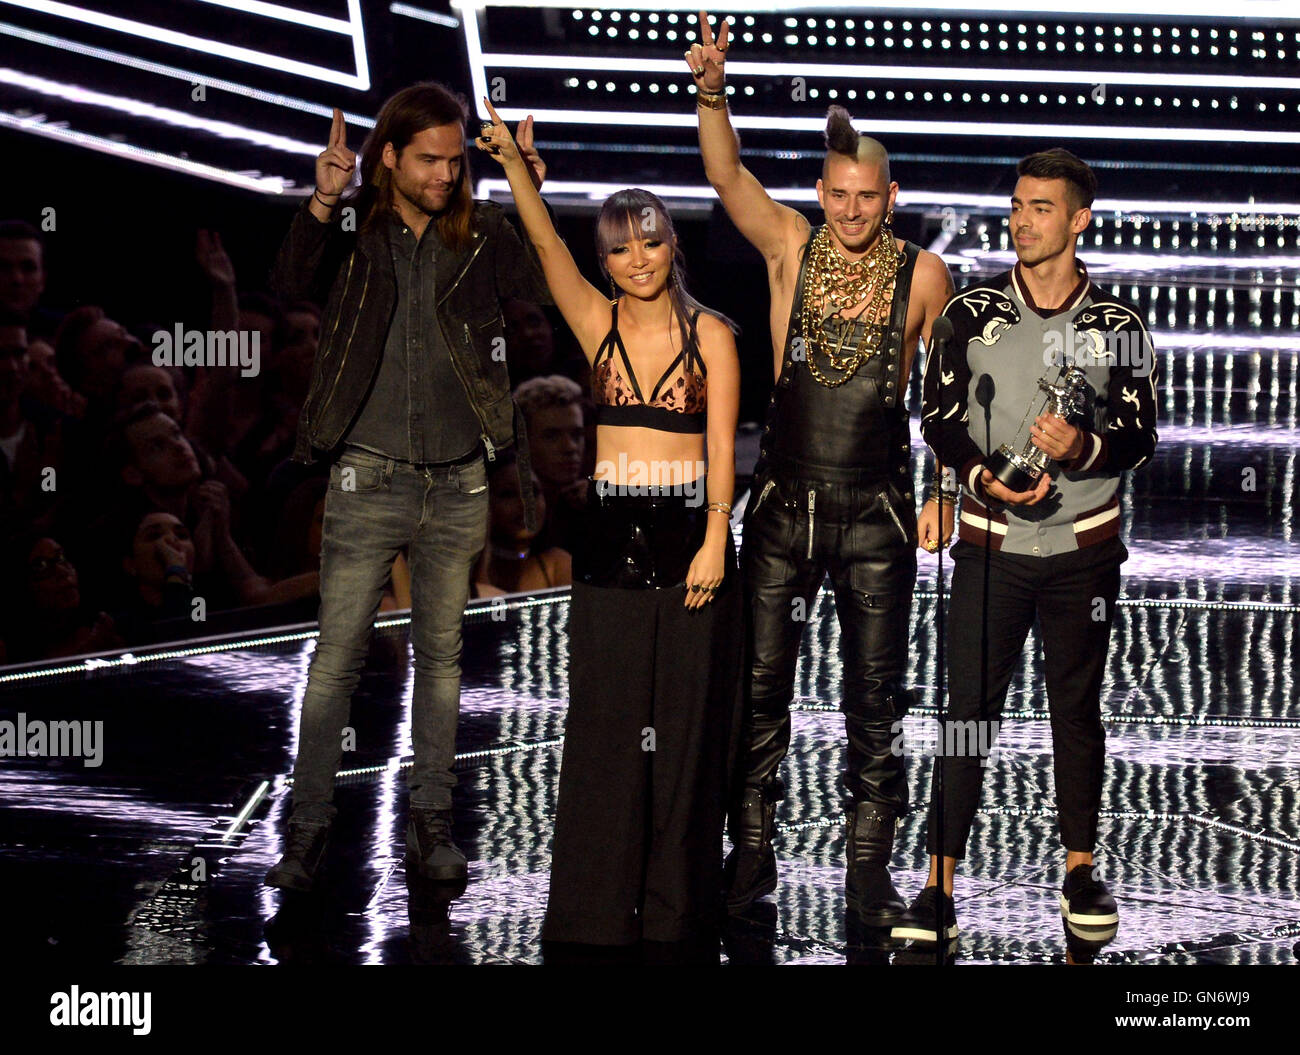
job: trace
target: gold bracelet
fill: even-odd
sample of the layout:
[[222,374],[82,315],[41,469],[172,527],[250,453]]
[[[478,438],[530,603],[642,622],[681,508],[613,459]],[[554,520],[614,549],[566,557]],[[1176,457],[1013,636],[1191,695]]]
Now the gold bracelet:
[[724,88],[721,92],[716,93],[697,88],[697,106],[718,110],[727,109],[727,96]]
[[723,502],[715,502],[709,504],[706,508],[706,512],[722,512],[730,517],[732,513],[732,506]]

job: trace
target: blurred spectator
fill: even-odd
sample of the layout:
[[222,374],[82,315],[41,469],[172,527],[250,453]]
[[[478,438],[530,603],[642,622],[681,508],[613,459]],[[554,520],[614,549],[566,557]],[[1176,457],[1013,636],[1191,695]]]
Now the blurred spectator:
[[[565,327],[557,334],[547,310],[535,303],[511,298],[502,303],[506,343],[506,358],[512,389],[536,377],[558,374],[577,381],[586,392],[589,387],[589,368],[585,358]],[[557,335],[564,339],[557,341]]]
[[261,293],[237,294],[235,270],[217,232],[198,231],[195,260],[209,286],[211,297],[210,327],[214,330],[256,333],[260,369],[257,375],[244,376],[241,372],[224,367],[199,368],[195,374],[186,419],[187,432],[215,456],[228,455],[247,477],[250,468],[235,450],[247,445],[247,436],[264,420],[265,367],[274,361],[273,339],[280,322],[280,309],[273,299]]
[[[117,408],[120,414],[150,400],[156,403],[165,414],[178,424],[184,425],[184,402],[176,383],[176,374],[171,370],[147,362],[127,367],[123,373],[117,401]],[[243,498],[250,488],[247,479],[225,455],[213,456],[194,437],[188,437],[204,479],[217,479],[225,485],[230,496],[232,505],[232,531],[239,539],[243,526]]]
[[6,546],[9,568],[6,578],[6,606],[4,631],[7,663],[22,662],[83,654],[121,647],[122,641],[107,613],[83,605],[77,572],[55,539],[28,535]]
[[157,623],[192,619],[194,597],[195,545],[188,530],[178,517],[166,512],[150,511],[143,514],[135,524],[125,520],[119,531],[117,540],[122,570],[129,584],[124,607],[113,615],[114,624],[127,644],[145,643],[158,639]]
[[29,370],[25,328],[11,319],[0,318],[0,522],[8,532],[40,522],[46,529],[49,525],[44,520],[52,514],[62,442],[61,416],[27,397]]
[[26,327],[30,336],[44,338],[52,336],[58,324],[58,316],[40,306],[39,301],[45,289],[46,277],[43,246],[40,233],[35,227],[21,220],[0,221],[0,312],[15,315]]
[[506,344],[506,359],[512,387],[516,388],[525,381],[553,373],[555,354],[553,329],[542,307],[533,303],[517,299],[511,299],[502,302]]
[[29,400],[67,417],[79,418],[84,414],[86,406],[85,397],[73,391],[58,371],[54,347],[47,340],[29,340],[27,351],[28,363],[28,375],[25,390]]
[[[517,475],[514,471],[516,456],[512,449],[501,453],[489,469],[489,531],[488,540],[475,572],[472,596],[482,597],[571,585],[571,555],[562,548],[536,546],[537,533],[528,531],[525,525],[523,503]],[[535,478],[539,523],[546,517],[545,499]]]
[[525,418],[532,467],[541,483],[548,510],[540,539],[544,546],[558,546],[571,552],[587,493],[587,481],[583,476],[586,436],[583,407],[583,391],[575,381],[557,374],[529,380],[515,390],[514,396]]
[[106,417],[111,417],[112,399],[128,361],[139,361],[146,357],[139,342],[119,323],[107,317],[102,308],[94,305],[83,305],[68,313],[60,324],[54,341],[59,372],[73,389],[87,398],[93,408],[98,403],[103,405]]

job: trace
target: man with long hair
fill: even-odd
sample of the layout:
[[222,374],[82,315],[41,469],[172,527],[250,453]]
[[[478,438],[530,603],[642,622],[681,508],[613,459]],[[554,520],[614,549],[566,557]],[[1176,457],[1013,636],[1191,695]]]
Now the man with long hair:
[[[706,175],[738,230],[763,254],[769,273],[773,364],[776,381],[746,517],[742,563],[752,620],[752,663],[742,791],[729,816],[733,849],[725,868],[728,908],[738,913],[778,883],[772,841],[776,803],[785,793],[776,771],[789,746],[795,669],[803,627],[828,572],[834,588],[844,668],[842,696],[848,743],[844,783],[848,801],[846,902],[866,926],[890,925],[905,908],[887,873],[896,821],[909,804],[903,758],[892,749],[895,729],[911,699],[903,684],[916,562],[917,518],[909,475],[909,424],[904,399],[915,350],[951,293],[952,282],[942,259],[894,236],[890,228],[898,185],[891,181],[888,154],[877,140],[857,134],[843,108],[830,107],[826,135],[827,152],[816,188],[826,222],[815,230],[801,213],[775,202],[740,161],[738,142],[728,114],[724,70],[729,28],[725,20],[715,40],[706,14],[700,15],[700,41],[685,56],[695,79],[700,141]],[[922,513],[922,538],[935,546],[950,533],[951,505],[942,526],[937,493]]]
[[[400,549],[408,547],[411,575],[414,684],[410,716],[415,760],[409,781],[408,868],[429,879],[457,882],[467,878],[466,859],[451,840],[450,809],[460,682],[461,624],[473,569],[485,542],[488,510],[486,463],[514,444],[528,522],[534,527],[532,476],[523,429],[510,396],[500,302],[509,297],[551,303],[534,253],[525,249],[498,205],[473,200],[466,146],[467,104],[441,84],[426,82],[402,89],[385,102],[362,149],[359,193],[344,198],[357,170],[341,111],[335,109],[328,147],[317,158],[315,191],[294,219],[273,271],[272,285],[285,301],[324,297],[321,336],[298,429],[295,461],[331,460],[321,551],[320,632],[303,702],[291,817],[283,856],[265,877],[268,885],[307,891],[315,884],[334,816],[333,781],[341,759],[342,737],[388,574]],[[533,146],[531,118],[519,127],[518,142],[538,188],[546,170]]]

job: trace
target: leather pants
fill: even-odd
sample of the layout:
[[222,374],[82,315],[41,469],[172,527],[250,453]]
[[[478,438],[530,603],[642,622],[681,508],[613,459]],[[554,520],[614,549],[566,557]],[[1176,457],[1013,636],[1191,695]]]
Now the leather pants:
[[910,706],[911,694],[903,688],[911,603],[916,574],[916,516],[912,497],[884,479],[861,480],[841,473],[841,482],[830,483],[794,469],[781,471],[760,465],[745,522],[742,561],[750,622],[748,721],[743,746],[744,785],[761,789],[767,801],[784,797],[777,770],[789,747],[796,661],[804,628],[826,574],[830,574],[841,633],[842,684],[840,708],[845,715],[848,749],[843,781],[848,800],[878,802],[901,814],[909,803],[903,755],[893,750],[900,721]]

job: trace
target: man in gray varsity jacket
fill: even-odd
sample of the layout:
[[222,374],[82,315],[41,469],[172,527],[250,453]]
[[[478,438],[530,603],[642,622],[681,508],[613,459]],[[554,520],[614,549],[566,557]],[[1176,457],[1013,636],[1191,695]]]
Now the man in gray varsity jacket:
[[[1097,180],[1087,165],[1059,147],[1021,160],[1011,207],[1011,228],[1018,262],[1012,270],[959,292],[944,309],[955,333],[945,357],[928,359],[923,378],[922,434],[939,461],[955,470],[963,492],[948,627],[949,721],[989,723],[966,745],[991,743],[1014,670],[1035,616],[1041,625],[1059,821],[1066,858],[1060,908],[1073,925],[1108,927],[1119,921],[1115,902],[1093,864],[1104,760],[1100,691],[1125,548],[1119,537],[1118,487],[1122,473],[1147,464],[1157,444],[1154,349],[1137,310],[1094,285],[1075,253],[1076,239],[1089,225]],[[943,925],[947,939],[958,933],[951,895],[956,861],[963,857],[978,801],[985,759],[969,749],[961,756],[941,751],[944,809],[940,833],[932,803],[929,827],[930,877],[893,936],[926,941],[937,940],[938,856],[943,854]],[[986,456],[1004,443],[1019,451],[1027,439],[1052,458],[1034,487],[1012,492],[983,467]],[[1038,380],[1057,385],[1071,364],[1083,368],[1089,405],[1076,421],[1037,411],[1046,401]]]

